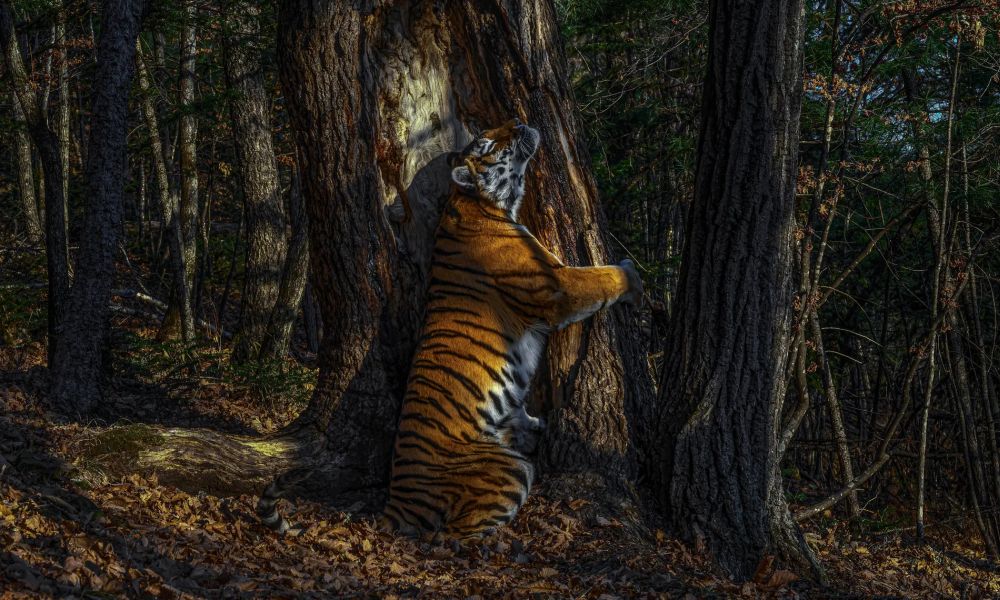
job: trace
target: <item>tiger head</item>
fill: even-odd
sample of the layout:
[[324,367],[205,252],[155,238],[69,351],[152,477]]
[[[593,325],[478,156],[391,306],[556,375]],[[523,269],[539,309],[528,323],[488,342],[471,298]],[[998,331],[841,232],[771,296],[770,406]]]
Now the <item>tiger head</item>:
[[484,132],[471,142],[463,151],[452,156],[452,179],[459,189],[465,193],[492,201],[515,219],[524,194],[524,184],[526,165],[539,147],[540,135],[536,129],[520,123],[517,119],[512,119],[500,127]]

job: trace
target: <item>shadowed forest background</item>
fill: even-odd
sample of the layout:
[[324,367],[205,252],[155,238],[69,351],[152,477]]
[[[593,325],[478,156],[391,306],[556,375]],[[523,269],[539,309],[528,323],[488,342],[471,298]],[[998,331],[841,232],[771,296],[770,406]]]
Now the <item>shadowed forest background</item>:
[[[755,597],[1000,597],[1000,313],[995,289],[1000,271],[1000,8],[993,0],[801,0],[710,3],[680,0],[409,0],[358,2],[205,0],[0,0],[0,597],[66,596],[187,597]],[[522,223],[568,265],[636,263],[647,290],[641,308],[618,307],[552,335],[532,392],[531,412],[549,421],[537,456],[540,480],[514,523],[480,545],[458,549],[377,532],[369,516],[382,508],[400,400],[421,323],[434,230],[450,189],[448,154],[513,116],[541,130],[543,147],[529,169]],[[306,466],[313,472],[282,508],[302,530],[283,538],[264,528],[252,513],[257,494],[278,474]]]

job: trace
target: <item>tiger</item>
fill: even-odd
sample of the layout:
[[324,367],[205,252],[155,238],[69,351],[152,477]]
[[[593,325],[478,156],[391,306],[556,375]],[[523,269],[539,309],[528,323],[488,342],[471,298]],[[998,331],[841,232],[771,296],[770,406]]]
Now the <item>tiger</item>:
[[[451,159],[453,190],[443,210],[434,243],[423,329],[413,358],[400,413],[391,466],[388,499],[379,520],[381,528],[430,541],[480,539],[511,521],[527,498],[536,475],[531,458],[545,429],[545,421],[526,412],[526,397],[549,334],[621,301],[637,305],[643,295],[643,284],[631,260],[624,260],[615,266],[569,267],[545,248],[517,218],[525,193],[525,173],[542,140],[539,131],[514,119],[482,133]],[[277,494],[264,495],[257,510],[265,522],[281,530],[288,526],[273,508]]]

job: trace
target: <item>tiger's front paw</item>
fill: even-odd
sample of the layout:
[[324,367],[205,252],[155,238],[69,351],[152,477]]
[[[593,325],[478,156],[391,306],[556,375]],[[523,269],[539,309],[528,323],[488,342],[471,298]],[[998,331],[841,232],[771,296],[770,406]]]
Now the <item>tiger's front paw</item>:
[[621,299],[625,302],[638,307],[641,303],[644,292],[644,286],[632,260],[628,259],[624,259],[618,265],[625,271],[628,281],[628,290],[623,294]]

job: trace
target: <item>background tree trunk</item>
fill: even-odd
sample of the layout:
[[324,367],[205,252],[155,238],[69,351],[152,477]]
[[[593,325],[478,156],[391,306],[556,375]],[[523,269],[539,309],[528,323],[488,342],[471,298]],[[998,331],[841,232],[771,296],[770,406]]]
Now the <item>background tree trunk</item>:
[[716,1],[711,4],[709,19],[709,65],[704,86],[702,131],[699,146],[694,200],[689,213],[682,269],[660,387],[661,470],[653,478],[673,525],[687,539],[704,541],[723,568],[737,579],[748,579],[766,553],[776,553],[807,567],[818,567],[789,513],[783,496],[777,448],[791,328],[791,294],[794,268],[793,237],[803,33],[802,2]]
[[60,157],[62,168],[62,189],[66,204],[64,204],[64,217],[68,227],[68,209],[70,174],[70,117],[69,94],[69,80],[68,47],[66,43],[66,15],[64,3],[61,3],[55,27],[55,43],[58,49],[57,71],[58,75],[58,94],[57,117],[58,133],[60,148]]
[[188,1],[184,7],[185,13],[180,42],[179,106],[180,114],[178,136],[180,171],[180,215],[183,238],[184,265],[187,298],[183,300],[190,308],[192,321],[197,317],[198,309],[194,302],[195,278],[198,262],[199,214],[199,187],[197,155],[198,122],[194,110],[196,80],[197,44],[197,29],[196,22],[198,9],[194,2]]
[[93,84],[93,91],[89,159],[87,166],[88,196],[84,220],[85,235],[81,236],[75,280],[67,304],[67,311],[62,320],[62,335],[52,367],[52,401],[68,413],[86,413],[100,400],[100,381],[109,347],[109,304],[114,272],[114,260],[121,228],[123,187],[126,177],[126,138],[128,118],[128,98],[134,70],[134,58],[144,2],[140,0],[109,0],[104,4],[98,50],[98,68]]
[[246,262],[240,324],[232,355],[234,361],[240,362],[257,359],[267,334],[268,323],[279,295],[283,267],[287,250],[285,236],[286,220],[279,189],[278,174],[272,138],[271,97],[262,68],[262,54],[258,48],[261,36],[261,11],[253,2],[226,3],[229,22],[225,45],[226,78],[231,89],[230,110],[236,155],[236,170],[245,205],[246,225]]
[[165,149],[154,102],[152,97],[150,75],[142,55],[141,47],[137,44],[136,61],[138,85],[142,94],[141,108],[148,132],[153,168],[163,225],[169,239],[170,265],[172,276],[172,298],[158,335],[162,339],[172,337],[179,327],[183,341],[190,341],[194,336],[194,318],[187,281],[186,249],[179,198],[170,184],[167,159],[169,152]]
[[0,46],[15,93],[23,111],[30,135],[39,155],[42,167],[44,185],[39,184],[37,198],[43,202],[45,219],[47,272],[48,276],[48,360],[51,367],[55,356],[60,334],[60,323],[70,283],[70,277],[66,220],[66,199],[63,193],[63,178],[59,139],[48,123],[43,106],[43,99],[38,95],[26,69],[20,50],[14,26],[14,15],[8,2],[0,0]]
[[29,241],[34,244],[41,243],[44,239],[36,198],[32,164],[32,150],[30,138],[27,132],[27,124],[17,94],[11,94],[11,99],[13,118],[17,127],[14,137],[19,198],[26,231]]
[[301,186],[301,177],[297,165],[293,172],[289,200],[289,218],[292,231],[278,296],[268,324],[265,340],[261,350],[261,359],[279,359],[287,354],[290,344],[297,313],[303,299],[308,273],[308,221]]

